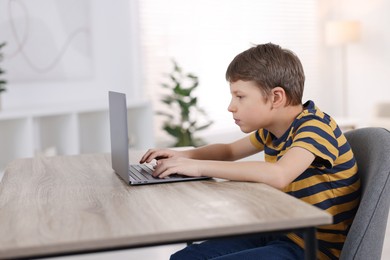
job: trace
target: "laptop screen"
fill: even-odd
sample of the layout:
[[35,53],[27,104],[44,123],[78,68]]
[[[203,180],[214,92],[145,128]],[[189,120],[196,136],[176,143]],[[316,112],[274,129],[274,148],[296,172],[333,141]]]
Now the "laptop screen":
[[127,109],[126,98],[126,94],[110,91],[109,92],[109,113],[110,129],[111,149],[111,153],[112,167],[116,173],[120,175],[123,179],[129,183],[129,177],[128,172],[129,162],[128,139]]

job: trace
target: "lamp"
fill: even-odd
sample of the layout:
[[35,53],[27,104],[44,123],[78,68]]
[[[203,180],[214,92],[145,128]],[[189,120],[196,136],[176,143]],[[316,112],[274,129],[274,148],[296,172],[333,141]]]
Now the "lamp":
[[348,116],[348,94],[347,71],[347,52],[346,48],[349,43],[357,42],[360,38],[360,21],[344,20],[338,21],[330,21],[326,23],[325,30],[325,34],[326,44],[330,46],[341,46],[341,57],[342,67],[341,65],[342,73],[342,86],[343,90],[342,94],[343,102],[343,116],[346,117]]

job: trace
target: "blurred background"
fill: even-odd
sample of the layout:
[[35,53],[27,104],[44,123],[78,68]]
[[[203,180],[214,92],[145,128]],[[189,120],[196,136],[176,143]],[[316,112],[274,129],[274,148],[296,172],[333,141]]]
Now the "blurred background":
[[198,99],[198,105],[203,108],[214,124],[196,134],[208,141],[228,142],[242,135],[226,109],[230,100],[229,86],[225,79],[225,70],[234,56],[256,44],[272,42],[294,51],[301,58],[306,74],[304,101],[311,99],[324,111],[336,118],[344,130],[367,126],[382,126],[390,129],[390,89],[387,85],[390,79],[390,32],[386,25],[390,23],[390,0],[302,0],[298,1],[276,0],[215,0],[211,1],[163,0],[0,0],[0,44],[7,43],[0,50],[2,57],[0,68],[6,72],[0,75],[0,80],[6,80],[5,91],[0,91],[0,173],[8,162],[16,158],[43,155],[72,154],[110,151],[107,91],[111,90],[125,92],[128,99],[130,145],[142,149],[154,146],[167,146],[173,141],[162,128],[162,119],[155,112],[166,109],[160,100],[164,90],[161,85],[172,70],[172,58],[186,71],[199,77],[199,86],[194,93]]

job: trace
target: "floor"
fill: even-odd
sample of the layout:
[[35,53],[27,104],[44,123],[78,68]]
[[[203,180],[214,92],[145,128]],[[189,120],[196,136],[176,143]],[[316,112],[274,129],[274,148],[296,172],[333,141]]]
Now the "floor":
[[[137,260],[142,259],[149,260],[147,259],[160,260],[164,260],[168,259],[171,254],[179,250],[185,246],[185,244],[176,244],[174,245],[162,246],[146,248],[139,249],[125,250],[116,251],[93,254],[88,254],[82,255],[61,257],[55,258],[45,258],[51,260],[103,260],[107,259],[122,260]],[[390,216],[389,214],[388,222],[384,244],[383,249],[382,260],[390,259]],[[0,172],[0,183],[2,178],[3,174],[4,173]]]

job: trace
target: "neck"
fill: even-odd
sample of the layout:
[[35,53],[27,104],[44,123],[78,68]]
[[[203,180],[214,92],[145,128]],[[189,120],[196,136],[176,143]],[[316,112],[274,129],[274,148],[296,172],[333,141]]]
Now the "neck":
[[292,123],[296,118],[303,110],[303,106],[300,104],[301,105],[292,106],[288,106],[281,108],[276,111],[275,118],[275,122],[272,126],[267,129],[271,133],[278,138],[279,138],[288,130]]

